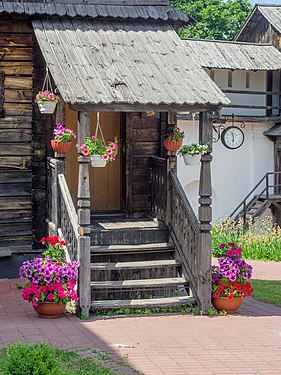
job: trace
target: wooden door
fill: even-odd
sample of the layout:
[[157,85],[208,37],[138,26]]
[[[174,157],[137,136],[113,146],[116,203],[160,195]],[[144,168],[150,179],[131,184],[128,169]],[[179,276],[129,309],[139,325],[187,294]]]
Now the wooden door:
[[[121,210],[121,180],[121,163],[120,146],[116,160],[117,161],[108,163],[105,168],[92,168],[89,164],[90,178],[91,210],[94,211],[117,211]],[[113,141],[117,136],[119,141],[121,137],[121,114],[119,113],[104,112],[100,114],[100,122],[104,136],[106,141],[111,140]],[[66,176],[73,200],[75,203],[77,200],[78,168],[76,142],[71,142],[73,143],[70,151],[67,155],[66,162]],[[66,127],[73,129],[77,135],[77,128],[78,116],[77,112],[70,110],[68,106],[66,106]],[[91,135],[94,135],[96,126],[96,113],[91,113]]]

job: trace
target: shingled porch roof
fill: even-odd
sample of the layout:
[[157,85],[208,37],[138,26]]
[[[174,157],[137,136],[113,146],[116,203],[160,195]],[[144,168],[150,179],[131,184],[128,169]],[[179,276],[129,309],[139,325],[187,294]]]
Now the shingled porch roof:
[[38,19],[32,21],[35,33],[44,57],[56,84],[65,102],[69,103],[73,109],[95,111],[131,111],[154,110],[161,111],[172,110],[177,111],[214,109],[230,102],[203,70],[186,49],[171,25],[163,22],[114,20],[108,21],[75,18],[53,19]]

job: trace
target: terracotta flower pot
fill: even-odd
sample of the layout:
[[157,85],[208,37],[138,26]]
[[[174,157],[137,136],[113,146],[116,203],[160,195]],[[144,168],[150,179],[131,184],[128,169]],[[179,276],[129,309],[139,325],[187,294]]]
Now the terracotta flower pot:
[[165,140],[164,139],[163,143],[165,147],[168,151],[171,151],[175,152],[180,148],[182,144],[182,140],[179,141]]
[[234,314],[240,307],[243,301],[244,300],[240,297],[229,299],[226,297],[222,297],[216,298],[212,297],[212,303],[215,308],[219,311],[225,311],[229,314]]
[[40,306],[33,306],[34,310],[38,313],[40,318],[50,319],[54,319],[59,317],[65,310],[65,305],[61,305],[57,303],[51,302],[43,302],[45,303],[38,305]]
[[56,142],[55,140],[51,140],[51,144],[54,151],[61,154],[65,154],[66,153],[70,150],[71,146],[71,141],[67,142],[68,143],[60,142]]
[[224,288],[226,288],[230,287],[231,283],[231,281],[229,280],[225,281],[221,279],[219,279],[215,281],[216,285],[220,285],[221,286]]

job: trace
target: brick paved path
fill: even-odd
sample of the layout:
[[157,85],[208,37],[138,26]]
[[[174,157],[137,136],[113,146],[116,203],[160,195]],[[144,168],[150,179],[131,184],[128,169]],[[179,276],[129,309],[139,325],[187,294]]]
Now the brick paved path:
[[234,316],[219,316],[211,317],[182,315],[112,318],[92,318],[89,322],[81,321],[74,315],[67,315],[55,320],[46,320],[38,318],[30,304],[21,300],[20,293],[15,287],[16,280],[0,280],[0,346],[15,340],[16,336],[22,339],[29,337],[34,342],[45,338],[54,345],[69,348],[96,348],[100,350],[113,353],[112,359],[120,360],[123,356],[128,357],[129,363],[147,375],[187,375],[191,374],[202,375],[214,374],[221,375],[281,374],[281,309],[267,304],[260,303],[251,298],[246,299],[238,314]]

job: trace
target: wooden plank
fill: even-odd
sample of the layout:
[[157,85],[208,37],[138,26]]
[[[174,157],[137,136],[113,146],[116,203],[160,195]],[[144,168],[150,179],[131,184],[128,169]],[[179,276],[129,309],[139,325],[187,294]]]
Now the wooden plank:
[[97,263],[91,264],[91,270],[112,270],[133,269],[140,269],[159,268],[176,266],[180,266],[181,263],[173,259],[171,260],[165,260],[143,261],[126,262],[108,263]]
[[13,103],[4,103],[4,109],[6,116],[32,116],[32,104]]
[[29,210],[10,210],[4,211],[6,210],[1,211],[0,219],[0,223],[12,223],[16,222],[18,223],[22,222],[27,221],[31,223],[32,219],[32,211],[31,209]]
[[0,197],[0,211],[17,210],[28,210],[32,208],[32,199],[31,201],[30,197],[27,196],[25,197]]
[[16,89],[20,89],[25,90],[23,89],[28,89],[32,90],[32,83],[33,85],[32,77],[28,77],[12,76],[7,76],[4,81],[5,93],[5,98],[6,96],[6,88],[8,89],[12,89],[12,88]]
[[4,81],[5,75],[3,71],[0,71],[0,119],[2,116],[3,118],[5,114],[3,106],[4,100]]
[[[32,140],[32,131],[28,129],[2,129],[0,126],[0,144],[4,143],[9,144],[17,143],[19,142],[23,142],[30,143]],[[11,153],[13,153],[12,150]]]
[[190,296],[186,296],[182,297],[160,298],[147,299],[117,300],[112,300],[92,301],[91,306],[94,310],[103,309],[115,309],[129,307],[135,308],[158,307],[168,307],[173,306],[188,305],[192,306],[197,304],[196,299]]
[[132,129],[132,139],[135,143],[135,141],[140,142],[159,142],[160,137],[159,130],[159,124],[157,128],[136,129]]
[[142,182],[133,181],[133,195],[147,195],[151,194],[151,183],[150,181],[146,181]]
[[31,182],[32,173],[31,171],[9,170],[0,170],[0,183],[16,183],[24,183]]
[[32,234],[31,222],[21,222],[19,226],[19,223],[1,223],[0,230],[0,237],[4,237],[23,236],[31,236]]
[[31,144],[12,144],[14,145],[4,144],[0,143],[1,147],[0,148],[0,156],[7,156],[11,155],[16,156],[27,156],[32,155],[32,148]]
[[0,33],[0,46],[9,47],[31,47],[32,45],[32,35],[31,33],[27,34],[20,33],[16,34],[8,33]]
[[32,61],[32,48],[27,48],[7,47],[0,47],[0,59],[2,62],[5,61]]
[[26,62],[22,61],[20,62],[16,61],[12,62],[8,61],[1,61],[0,59],[0,70],[4,72],[6,76],[10,76],[25,75],[32,76],[33,71],[33,67],[32,62]]
[[25,195],[31,196],[32,194],[32,189],[31,182],[25,183],[18,183],[16,179],[14,183],[9,183],[7,184],[0,182],[0,197],[11,196],[15,196],[13,197],[20,196],[27,196]]
[[[9,169],[9,168],[14,169],[19,169],[23,170],[31,168],[31,156],[14,156],[16,157],[8,156],[0,156],[0,168]],[[1,151],[1,146],[0,149]]]
[[154,155],[158,155],[160,146],[158,141],[156,142],[134,142],[133,146],[132,155],[150,155],[150,156]]
[[[11,22],[10,18],[9,20],[0,19],[0,33],[7,33],[7,30],[9,30],[10,34],[17,33],[23,34],[25,33],[29,33],[31,34],[33,30],[32,27],[31,23],[28,19],[28,21],[24,20],[18,20],[15,22]],[[0,37],[1,39],[1,34]]]
[[165,252],[166,251],[171,252],[169,251],[174,251],[174,245],[169,243],[153,243],[149,244],[127,245],[120,245],[98,246],[91,246],[91,251],[92,255],[98,255],[101,253],[125,253],[129,252],[132,253],[136,252],[136,253],[140,252],[143,253],[148,252],[146,253],[157,251]]
[[170,286],[184,284],[188,283],[188,281],[183,277],[177,277],[175,278],[168,278],[152,279],[134,280],[102,281],[96,282],[92,282],[90,283],[91,287],[95,288],[96,289],[111,289],[128,288],[155,287]]
[[5,102],[8,103],[25,103],[32,104],[32,90],[18,89],[6,89],[5,87]]
[[143,169],[133,169],[133,180],[134,182],[151,181],[152,175],[152,169],[150,168],[147,168]]
[[32,119],[30,116],[26,116],[8,117],[7,116],[4,118],[0,118],[0,128],[4,128],[19,129],[19,128],[26,129],[31,129],[32,127]]
[[12,255],[12,252],[10,247],[0,247],[0,258],[3,257],[7,257]]

